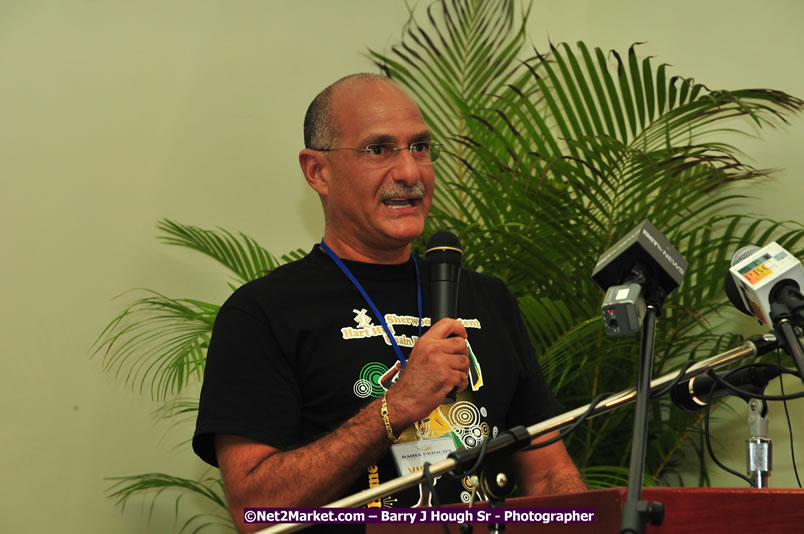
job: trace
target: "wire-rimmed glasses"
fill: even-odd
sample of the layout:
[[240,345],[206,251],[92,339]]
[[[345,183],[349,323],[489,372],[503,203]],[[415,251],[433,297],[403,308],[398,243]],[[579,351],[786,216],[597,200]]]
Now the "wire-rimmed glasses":
[[377,166],[383,166],[391,163],[400,151],[405,150],[409,151],[415,163],[420,166],[431,165],[437,160],[440,154],[442,145],[431,141],[420,141],[409,144],[409,146],[398,147],[392,143],[381,143],[371,144],[363,148],[334,148],[312,149],[321,152],[328,152],[340,150],[350,150],[360,152],[365,154],[365,160],[371,164]]

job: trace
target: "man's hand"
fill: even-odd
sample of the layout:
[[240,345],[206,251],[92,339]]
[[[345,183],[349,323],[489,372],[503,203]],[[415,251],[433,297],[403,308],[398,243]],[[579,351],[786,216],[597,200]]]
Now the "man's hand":
[[[518,478],[518,484],[524,496],[547,495],[561,493],[569,493],[587,491],[587,486],[576,466],[568,454],[562,440],[545,447],[524,452],[517,452],[514,456],[514,463]],[[533,443],[549,440],[558,435],[558,431],[534,439]]]
[[435,408],[441,404],[448,393],[454,389],[463,390],[468,386],[469,357],[465,339],[467,335],[465,328],[460,322],[454,319],[444,318],[434,325],[417,341],[397,383],[389,389],[387,396],[390,417],[395,433],[401,432],[411,424],[428,416]]
[[[285,451],[238,436],[216,435],[216,451],[232,516],[241,531],[251,530],[254,526],[242,524],[242,511],[244,506],[320,506],[339,496],[360,473],[364,467],[374,461],[390,445],[380,414],[379,398],[325,437],[298,449]],[[464,389],[468,384],[467,377],[469,362],[465,340],[466,331],[461,323],[453,319],[442,319],[418,340],[397,383],[390,388],[387,398],[391,421],[397,434],[413,423],[429,415],[453,388]]]

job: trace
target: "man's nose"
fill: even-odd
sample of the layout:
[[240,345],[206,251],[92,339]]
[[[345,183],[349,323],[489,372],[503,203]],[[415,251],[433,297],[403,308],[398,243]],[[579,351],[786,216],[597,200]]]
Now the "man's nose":
[[404,148],[399,150],[394,159],[394,163],[392,169],[392,176],[395,181],[401,182],[407,185],[413,185],[420,180],[420,169],[408,148]]

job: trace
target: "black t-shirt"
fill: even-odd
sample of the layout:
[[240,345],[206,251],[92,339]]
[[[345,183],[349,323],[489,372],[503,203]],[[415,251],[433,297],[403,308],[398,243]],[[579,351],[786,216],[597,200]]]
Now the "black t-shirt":
[[[317,245],[310,254],[238,289],[223,305],[216,320],[208,353],[193,449],[204,460],[215,467],[214,434],[237,434],[285,450],[308,444],[340,425],[373,399],[382,395],[394,374],[398,360],[377,319],[355,286]],[[462,269],[458,295],[458,316],[466,328],[474,357],[468,391],[460,393],[456,403],[443,405],[417,430],[436,437],[446,432],[458,446],[474,446],[487,436],[493,436],[515,425],[530,425],[560,413],[562,409],[544,381],[514,299],[499,279]],[[416,263],[411,260],[401,265],[381,265],[344,261],[387,321],[406,358],[418,336],[418,320]],[[345,496],[400,476],[390,454],[386,454],[375,464],[361,467],[363,472]],[[435,484],[441,503],[466,501],[470,493],[465,481],[442,478]],[[371,505],[410,507],[419,501],[419,489],[413,488]],[[429,281],[423,261],[418,259],[425,332],[429,326]],[[412,427],[404,432],[404,440],[416,439],[417,429]]]

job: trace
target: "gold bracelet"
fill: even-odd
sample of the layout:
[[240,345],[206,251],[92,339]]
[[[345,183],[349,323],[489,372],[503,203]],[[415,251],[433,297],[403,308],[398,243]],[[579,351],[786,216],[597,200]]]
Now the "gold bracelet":
[[388,437],[392,443],[398,443],[400,439],[394,436],[390,422],[388,409],[386,397],[387,393],[382,396],[381,405],[381,415],[385,426],[386,432]]

